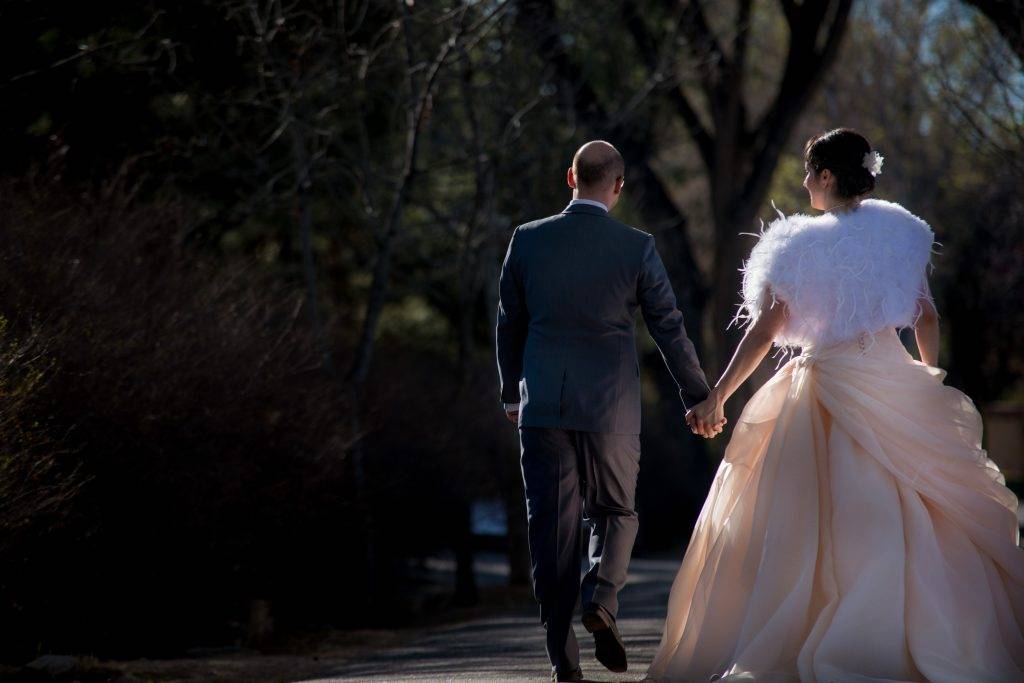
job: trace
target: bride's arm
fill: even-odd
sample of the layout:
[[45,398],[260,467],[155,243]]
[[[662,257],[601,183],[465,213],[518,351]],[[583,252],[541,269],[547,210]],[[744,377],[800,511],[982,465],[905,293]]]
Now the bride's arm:
[[692,415],[688,415],[687,422],[697,434],[710,438],[721,432],[722,427],[725,423],[724,408],[725,402],[752,373],[770,350],[774,339],[781,329],[788,314],[786,305],[780,298],[770,302],[771,295],[767,293],[765,305],[759,317],[747,331],[737,348],[728,366],[707,399],[693,408]]
[[927,278],[925,278],[923,286],[923,295],[917,300],[920,313],[914,325],[915,336],[921,362],[931,366],[937,366],[939,347],[939,322],[937,310],[933,302]]

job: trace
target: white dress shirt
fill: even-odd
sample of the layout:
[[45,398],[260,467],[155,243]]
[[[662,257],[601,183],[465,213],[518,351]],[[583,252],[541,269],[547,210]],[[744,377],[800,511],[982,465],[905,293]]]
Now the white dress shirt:
[[[609,211],[608,207],[603,203],[599,201],[583,198],[575,198],[570,201],[569,207],[579,204],[586,204],[598,207],[607,212]],[[521,403],[504,403],[504,408],[506,412],[518,412]]]
[[569,205],[570,207],[577,204],[587,204],[595,206],[600,208],[607,212],[609,211],[608,207],[600,201],[582,198],[575,198],[570,201]]

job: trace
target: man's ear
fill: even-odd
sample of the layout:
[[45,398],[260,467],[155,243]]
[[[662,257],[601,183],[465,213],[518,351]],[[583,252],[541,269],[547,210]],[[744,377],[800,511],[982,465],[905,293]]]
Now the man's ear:
[[577,186],[576,181],[572,167],[569,167],[567,171],[567,183],[570,188],[575,190]]
[[616,195],[620,194],[622,189],[624,185],[624,177],[618,177],[615,181],[613,188],[614,192]]

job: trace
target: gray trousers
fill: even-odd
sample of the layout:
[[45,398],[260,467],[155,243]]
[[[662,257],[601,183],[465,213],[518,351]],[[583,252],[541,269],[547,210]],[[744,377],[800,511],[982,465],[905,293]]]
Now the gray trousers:
[[[552,665],[561,672],[571,671],[579,665],[579,649],[571,623],[578,604],[598,603],[615,618],[618,610],[617,594],[626,581],[627,569],[638,527],[635,505],[635,494],[640,457],[639,435],[609,434],[558,429],[522,427],[520,431],[522,469],[525,483],[534,593],[540,605],[541,621],[546,630],[546,646]],[[582,520],[589,525],[589,567],[582,579]]]

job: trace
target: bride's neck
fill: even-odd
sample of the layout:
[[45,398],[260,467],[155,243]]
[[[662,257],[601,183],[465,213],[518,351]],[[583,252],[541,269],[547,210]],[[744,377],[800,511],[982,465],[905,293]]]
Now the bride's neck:
[[863,198],[862,196],[843,199],[834,199],[826,204],[827,208],[823,210],[824,213],[843,214],[848,213],[858,208]]

